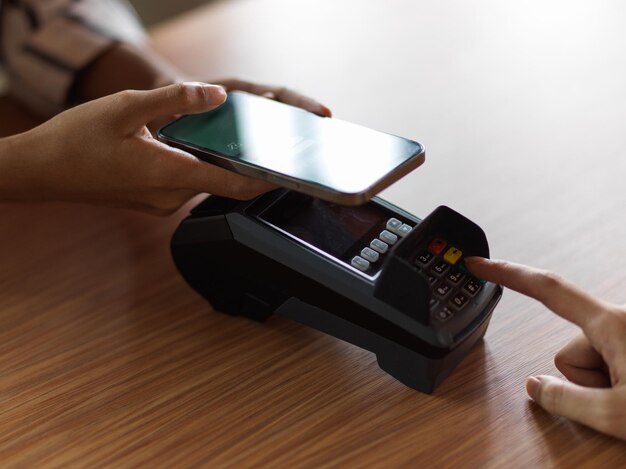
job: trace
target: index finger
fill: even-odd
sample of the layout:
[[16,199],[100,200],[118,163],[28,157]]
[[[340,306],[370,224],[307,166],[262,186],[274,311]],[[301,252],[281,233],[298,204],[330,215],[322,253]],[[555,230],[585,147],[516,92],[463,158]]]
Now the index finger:
[[320,103],[314,99],[303,95],[286,87],[280,87],[258,84],[240,80],[226,80],[218,82],[229,90],[240,90],[259,95],[266,95],[270,92],[278,101],[298,107],[319,115],[327,117],[331,117],[332,113],[329,108]]
[[295,106],[325,117],[331,117],[332,114],[330,109],[313,99],[287,88],[282,87],[272,90],[278,101]]
[[578,325],[587,333],[590,320],[596,315],[593,313],[607,308],[608,304],[596,298],[560,276],[551,272],[505,261],[472,257],[465,260],[466,266],[472,273],[480,278],[500,284],[518,292],[536,299],[558,315]]

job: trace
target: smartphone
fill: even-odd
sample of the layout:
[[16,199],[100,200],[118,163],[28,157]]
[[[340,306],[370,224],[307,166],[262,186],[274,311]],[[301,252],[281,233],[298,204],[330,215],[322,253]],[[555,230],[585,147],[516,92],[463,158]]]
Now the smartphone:
[[358,205],[366,202],[379,192],[423,163],[425,159],[424,146],[417,142],[337,119],[322,117],[296,107],[244,92],[234,91],[229,93],[226,102],[217,109],[205,113],[184,116],[161,128],[157,137],[167,144],[184,150],[208,162],[242,174],[266,180],[277,185],[342,205]]

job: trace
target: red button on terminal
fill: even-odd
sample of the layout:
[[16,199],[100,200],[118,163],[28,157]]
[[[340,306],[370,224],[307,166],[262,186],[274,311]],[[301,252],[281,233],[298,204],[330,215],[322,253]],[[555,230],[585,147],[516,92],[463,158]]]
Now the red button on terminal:
[[436,255],[439,255],[445,248],[447,244],[444,240],[437,238],[436,238],[432,240],[428,246],[428,251]]

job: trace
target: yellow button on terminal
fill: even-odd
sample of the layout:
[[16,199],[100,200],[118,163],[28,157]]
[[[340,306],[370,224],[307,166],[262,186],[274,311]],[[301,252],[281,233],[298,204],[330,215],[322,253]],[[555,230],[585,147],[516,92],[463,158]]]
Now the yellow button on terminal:
[[448,263],[452,265],[456,264],[460,259],[462,256],[462,251],[454,247],[452,247],[448,249],[444,255],[444,260]]

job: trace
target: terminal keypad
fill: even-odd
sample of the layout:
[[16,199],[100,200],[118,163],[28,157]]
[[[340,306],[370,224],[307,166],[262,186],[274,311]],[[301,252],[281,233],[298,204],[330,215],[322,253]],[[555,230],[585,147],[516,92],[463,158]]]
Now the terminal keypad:
[[[396,218],[389,218],[384,227],[376,237],[369,241],[369,245],[363,247],[359,254],[355,256],[351,259],[350,264],[354,268],[363,272],[367,272],[372,265],[382,261],[382,259],[392,246],[396,244],[399,239],[410,233],[412,226]],[[433,255],[427,254],[431,257],[425,257],[423,260],[426,266],[432,259]]]
[[[430,302],[431,317],[440,322],[445,322],[464,309],[481,290],[483,282],[470,274],[464,266],[462,250],[441,238],[436,237],[427,241],[418,252],[413,262],[415,266],[419,269],[432,289],[432,295]],[[358,254],[351,259],[351,267],[366,273],[374,265],[381,262],[392,246],[401,238],[410,232],[411,226],[396,218],[390,218],[378,236],[370,240],[368,245],[364,246]]]
[[430,302],[431,317],[440,322],[445,322],[464,309],[480,291],[484,282],[470,274],[463,263],[463,251],[457,247],[449,244],[446,240],[439,238],[434,238],[427,241],[422,249],[418,251],[413,263],[422,273],[432,288],[432,296]]

